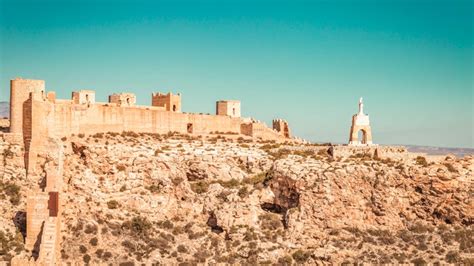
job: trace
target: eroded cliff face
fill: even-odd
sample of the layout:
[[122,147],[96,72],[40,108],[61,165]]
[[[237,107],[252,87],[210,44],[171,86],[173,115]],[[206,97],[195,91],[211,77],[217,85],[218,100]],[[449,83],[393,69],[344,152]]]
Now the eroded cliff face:
[[[450,157],[435,163],[426,162],[420,158],[400,161],[356,155],[344,159],[331,157],[325,150],[315,152],[293,146],[287,149],[279,145],[218,137],[199,139],[186,136],[123,133],[125,134],[100,134],[63,139],[64,151],[63,192],[65,196],[62,223],[62,261],[68,263],[109,263],[113,264],[170,263],[319,263],[366,262],[379,263],[416,262],[473,262],[473,160],[472,156],[461,159]],[[4,223],[10,223],[11,210],[3,218]],[[3,198],[2,204],[11,206],[7,198]],[[20,209],[24,204],[22,198],[16,209]]]

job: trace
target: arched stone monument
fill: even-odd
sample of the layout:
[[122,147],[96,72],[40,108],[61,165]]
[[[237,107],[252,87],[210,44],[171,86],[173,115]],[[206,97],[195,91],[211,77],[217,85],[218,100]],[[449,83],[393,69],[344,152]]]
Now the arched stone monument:
[[[372,145],[372,136],[369,117],[368,115],[364,114],[363,108],[364,106],[362,96],[359,101],[359,112],[352,117],[352,123],[349,140],[349,145],[353,146],[368,145]],[[359,131],[363,132],[362,133],[362,137],[363,138],[359,139]]]

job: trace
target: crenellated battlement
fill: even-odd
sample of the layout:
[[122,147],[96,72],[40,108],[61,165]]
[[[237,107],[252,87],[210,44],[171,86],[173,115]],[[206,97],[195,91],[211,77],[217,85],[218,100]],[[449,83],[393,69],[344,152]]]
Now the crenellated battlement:
[[221,100],[216,102],[216,115],[223,115],[233,117],[240,117],[241,115],[241,105],[240,101],[236,100]]
[[94,104],[95,102],[95,91],[91,90],[78,90],[80,91],[76,91],[72,92],[72,99],[73,103],[78,104]]
[[273,129],[278,132],[282,135],[287,138],[290,138],[291,135],[288,123],[286,120],[280,119],[274,119],[272,122]]
[[174,94],[170,92],[166,94],[160,93],[162,92],[158,92],[156,93],[152,93],[152,106],[164,107],[167,111],[177,112],[181,112],[181,95],[180,93],[176,94]]
[[135,94],[131,93],[115,93],[109,96],[109,103],[114,103],[118,106],[135,106],[136,102],[136,98]]
[[46,93],[44,80],[27,80],[18,78],[11,81],[11,123],[10,132],[22,135],[24,140],[25,152],[25,164],[28,170],[33,172],[37,154],[46,148],[45,139],[50,138],[56,139],[70,136],[74,134],[93,134],[103,132],[114,132],[133,131],[139,133],[167,133],[171,131],[180,133],[205,135],[214,132],[232,132],[266,140],[286,141],[290,139],[294,141],[299,141],[291,137],[288,122],[281,119],[273,120],[273,129],[269,127],[260,121],[241,117],[240,100],[222,100],[216,102],[216,115],[212,115],[200,113],[181,113],[181,94],[165,93],[152,93],[152,106],[137,106],[135,94],[129,92],[115,93],[108,97],[108,102],[96,102],[96,91],[83,89],[72,92],[70,100],[56,98],[55,92],[51,91]]

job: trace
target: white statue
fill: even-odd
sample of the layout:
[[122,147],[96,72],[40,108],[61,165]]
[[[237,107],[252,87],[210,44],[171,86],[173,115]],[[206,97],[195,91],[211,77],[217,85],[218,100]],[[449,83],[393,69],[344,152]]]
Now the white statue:
[[363,99],[364,98],[360,97],[359,102],[359,114],[364,115],[363,108]]

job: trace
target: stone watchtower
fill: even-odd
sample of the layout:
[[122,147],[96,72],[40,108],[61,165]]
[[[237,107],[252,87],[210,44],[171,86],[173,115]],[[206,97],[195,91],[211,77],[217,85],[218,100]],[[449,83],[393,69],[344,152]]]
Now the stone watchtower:
[[289,138],[291,137],[289,126],[287,121],[282,119],[276,119],[272,121],[273,127],[274,131],[275,130],[284,136],[284,137]]
[[95,102],[95,91],[89,90],[78,90],[80,91],[76,91],[72,92],[72,100],[74,104],[87,104],[87,105],[96,103]]
[[45,80],[31,80],[18,78],[10,81],[10,124],[10,133],[23,133],[23,127],[24,105],[26,101],[30,98],[30,94],[34,99],[45,99]]
[[109,103],[114,103],[118,105],[116,106],[135,106],[136,102],[136,98],[135,94],[131,93],[114,93],[116,94],[109,95]]
[[181,112],[181,95],[179,92],[176,96],[170,92],[170,93],[166,94],[158,93],[153,93],[152,96],[152,106],[164,107],[166,111],[179,112]]
[[216,102],[216,115],[224,115],[232,117],[240,117],[241,115],[241,105],[240,101],[234,100],[221,100]]
[[[363,107],[363,100],[364,99],[360,98],[359,103],[359,110],[358,114],[353,115],[352,119],[352,123],[349,140],[349,145],[357,146],[358,145],[372,145],[372,136],[370,124],[369,117],[368,115],[364,114]],[[362,134],[362,138],[359,140],[359,130]]]

